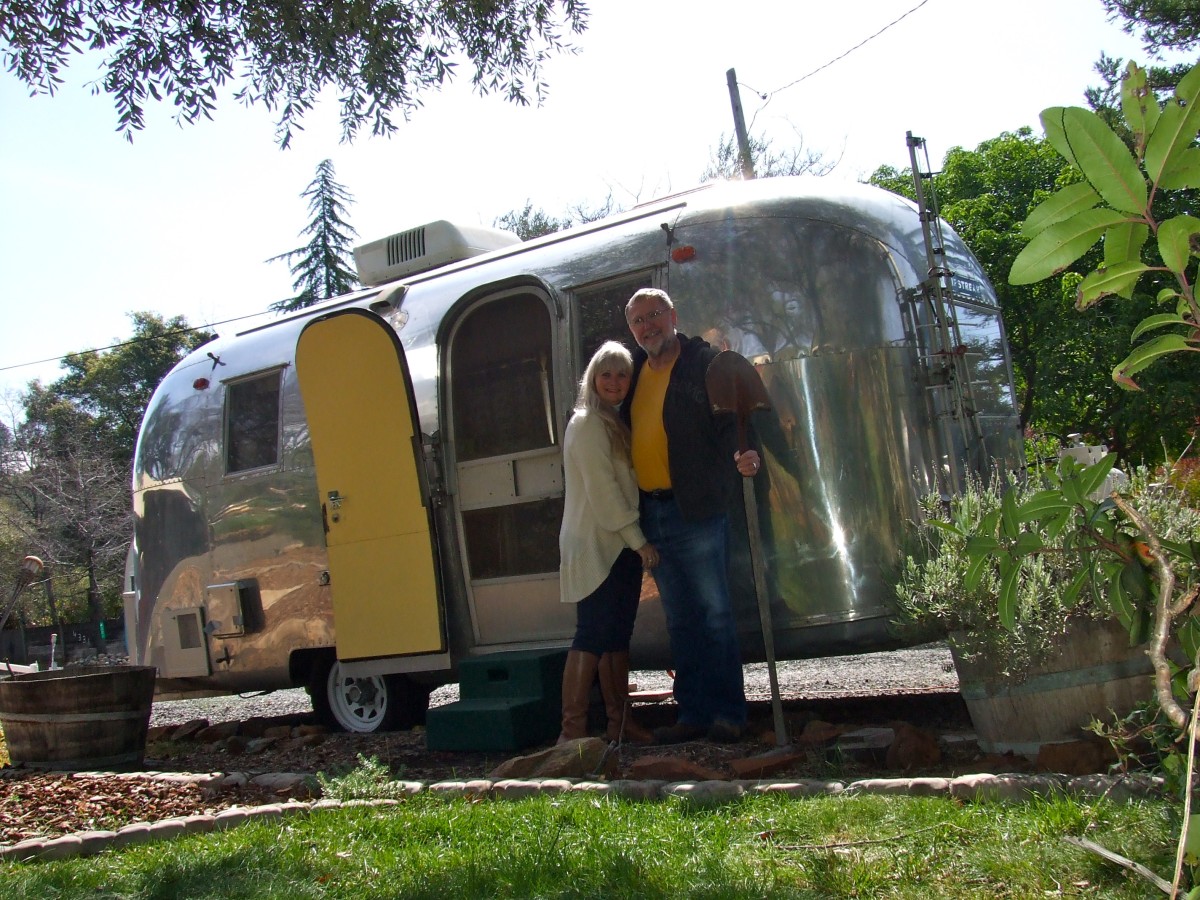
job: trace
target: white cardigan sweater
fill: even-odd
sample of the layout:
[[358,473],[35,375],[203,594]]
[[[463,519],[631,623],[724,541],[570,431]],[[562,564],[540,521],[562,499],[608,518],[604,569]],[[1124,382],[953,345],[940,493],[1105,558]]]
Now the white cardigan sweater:
[[623,547],[637,549],[647,543],[639,526],[638,489],[630,462],[613,453],[607,431],[599,417],[585,410],[578,410],[568,424],[564,438],[565,504],[559,539],[560,557],[560,595],[562,602],[578,602],[596,590],[604,580]]

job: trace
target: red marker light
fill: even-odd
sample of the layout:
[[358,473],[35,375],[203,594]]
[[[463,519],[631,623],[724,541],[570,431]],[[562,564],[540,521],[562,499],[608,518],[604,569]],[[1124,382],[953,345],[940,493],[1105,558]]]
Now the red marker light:
[[683,245],[672,249],[670,256],[673,261],[677,263],[681,263],[692,260],[696,255],[696,249],[690,245]]
[[193,382],[193,388],[197,390],[204,390],[208,388],[210,383],[209,379],[201,377],[197,379]]

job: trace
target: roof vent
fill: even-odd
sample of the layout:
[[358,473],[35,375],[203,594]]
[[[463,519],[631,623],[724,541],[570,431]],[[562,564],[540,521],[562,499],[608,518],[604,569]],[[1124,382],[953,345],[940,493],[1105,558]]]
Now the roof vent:
[[466,259],[521,242],[517,236],[507,231],[483,227],[457,226],[443,219],[359,246],[354,250],[355,262],[360,282],[365,286],[374,286]]

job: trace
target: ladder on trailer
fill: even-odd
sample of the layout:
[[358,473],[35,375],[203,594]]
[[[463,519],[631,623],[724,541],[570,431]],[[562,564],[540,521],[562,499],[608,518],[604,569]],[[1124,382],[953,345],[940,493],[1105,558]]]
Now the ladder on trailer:
[[[961,334],[952,284],[952,273],[947,261],[936,195],[925,139],[906,133],[915,194],[927,260],[927,275],[912,295],[913,302],[922,308],[914,311],[914,325],[919,361],[925,374],[925,387],[933,418],[937,422],[945,453],[951,491],[960,492],[964,486],[954,450],[954,431],[958,431],[969,459],[973,453],[981,463],[987,459],[985,440],[979,421],[967,355],[967,346]],[[918,165],[918,148],[924,153],[924,169]]]

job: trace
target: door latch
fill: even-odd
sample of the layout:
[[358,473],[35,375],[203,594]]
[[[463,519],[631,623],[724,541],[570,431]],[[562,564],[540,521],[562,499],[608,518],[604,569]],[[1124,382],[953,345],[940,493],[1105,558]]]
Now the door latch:
[[338,490],[334,489],[329,491],[327,495],[330,507],[332,511],[331,520],[336,523],[340,521],[340,507],[345,498],[340,494]]

